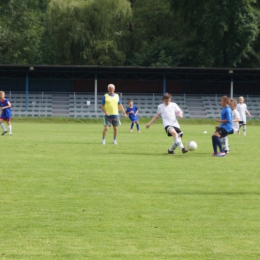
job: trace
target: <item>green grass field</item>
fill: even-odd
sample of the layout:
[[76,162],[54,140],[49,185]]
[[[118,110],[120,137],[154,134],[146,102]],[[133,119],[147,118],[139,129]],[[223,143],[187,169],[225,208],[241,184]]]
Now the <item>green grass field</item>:
[[1,144],[0,205],[0,259],[94,259],[118,259],[135,260],[166,259],[220,259],[233,260],[260,259],[260,197],[259,158],[260,154],[258,137],[260,126],[253,125],[247,127],[247,136],[235,135],[229,137],[231,153],[223,158],[212,157],[211,135],[214,130],[214,124],[190,124],[186,122],[180,127],[184,132],[183,143],[194,140],[198,143],[198,150],[183,155],[179,149],[176,155],[167,155],[167,150],[173,139],[166,136],[162,124],[154,124],[147,130],[145,124],[141,124],[141,134],[129,132],[129,121],[125,119],[119,129],[118,145],[112,145],[112,129],[109,129],[106,146],[101,144],[102,123],[58,123],[52,122],[40,123],[13,120],[13,136],[0,136]]

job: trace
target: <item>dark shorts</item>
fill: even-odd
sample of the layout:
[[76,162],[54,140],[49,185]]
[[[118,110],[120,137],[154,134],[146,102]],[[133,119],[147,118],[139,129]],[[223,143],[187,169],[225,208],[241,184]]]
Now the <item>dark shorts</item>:
[[232,128],[231,132],[227,133],[229,134],[227,135],[234,134],[234,132]]
[[175,130],[181,138],[183,136],[183,132],[178,128],[173,126],[166,126],[165,129],[166,133],[169,137],[173,136],[169,133],[169,129],[171,128],[175,129]]
[[226,137],[229,133],[223,128],[219,128],[221,127],[217,128],[215,132],[218,132],[220,134],[221,138]]
[[105,115],[104,118],[104,126],[109,126],[110,128],[111,124],[114,126],[119,126],[119,119],[118,117],[114,118],[112,118],[108,116]]
[[239,121],[239,126],[245,125],[245,122],[243,121]]

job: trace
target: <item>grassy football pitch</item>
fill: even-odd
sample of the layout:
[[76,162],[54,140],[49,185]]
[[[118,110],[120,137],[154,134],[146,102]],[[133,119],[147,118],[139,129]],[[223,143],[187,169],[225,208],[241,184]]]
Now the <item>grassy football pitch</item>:
[[223,158],[212,157],[211,135],[215,126],[204,124],[182,124],[181,128],[184,132],[183,142],[196,141],[199,147],[196,151],[183,154],[178,149],[176,155],[167,155],[167,150],[173,139],[166,136],[161,123],[152,125],[150,129],[145,129],[145,123],[141,124],[141,134],[129,132],[129,120],[124,120],[119,129],[118,145],[112,145],[112,129],[109,129],[106,145],[101,145],[101,135],[103,128],[101,123],[51,123],[13,122],[13,136],[0,136],[1,144],[0,205],[0,259],[63,259],[89,259],[98,260],[115,259],[136,260],[167,259],[210,259],[233,260],[260,259],[260,212],[259,137],[260,126],[247,126],[247,136],[235,135],[229,137],[231,153]]

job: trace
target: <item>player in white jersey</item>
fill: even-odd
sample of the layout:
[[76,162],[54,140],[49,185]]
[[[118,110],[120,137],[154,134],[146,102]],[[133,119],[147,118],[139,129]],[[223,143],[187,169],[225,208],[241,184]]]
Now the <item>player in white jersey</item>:
[[170,154],[174,154],[174,151],[178,146],[182,151],[184,153],[188,152],[188,150],[184,148],[183,144],[181,140],[183,133],[180,129],[180,126],[177,120],[176,116],[183,118],[183,113],[179,106],[175,103],[171,101],[171,95],[167,93],[165,93],[163,97],[163,103],[158,106],[157,112],[155,116],[152,119],[146,126],[146,128],[149,128],[153,122],[154,123],[160,116],[162,117],[163,125],[168,136],[173,137],[174,141],[172,145],[168,150],[169,155]]
[[[238,132],[239,131],[239,127],[240,117],[239,113],[236,108],[237,104],[237,103],[236,99],[230,99],[229,101],[229,105],[232,111],[232,131],[229,133],[227,134],[234,134]],[[228,141],[228,136],[221,138],[222,146],[225,153],[229,153],[230,151]]]
[[[239,129],[242,125],[243,127],[243,132],[245,136],[246,134],[246,113],[250,118],[251,116],[251,115],[249,111],[247,110],[247,106],[244,102],[244,98],[242,95],[238,100],[239,102],[236,107],[240,115],[240,119],[241,121],[239,123]],[[240,134],[240,132],[238,129],[238,134]]]

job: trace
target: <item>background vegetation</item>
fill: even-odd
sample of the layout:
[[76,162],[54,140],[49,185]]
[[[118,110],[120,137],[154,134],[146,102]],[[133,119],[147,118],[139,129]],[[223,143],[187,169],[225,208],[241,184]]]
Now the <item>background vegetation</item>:
[[217,1],[211,0],[104,0],[1,0],[0,5],[0,64],[38,64],[95,65],[122,66],[126,65],[141,66],[183,66],[206,67],[260,67],[260,45],[259,38],[260,16],[260,3],[256,0],[221,0]]

